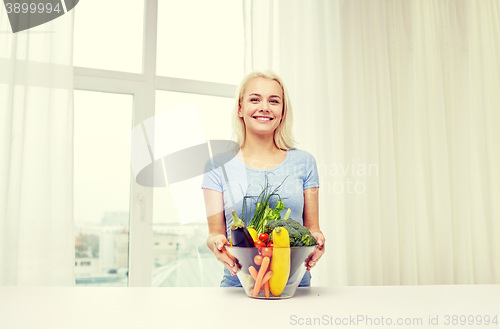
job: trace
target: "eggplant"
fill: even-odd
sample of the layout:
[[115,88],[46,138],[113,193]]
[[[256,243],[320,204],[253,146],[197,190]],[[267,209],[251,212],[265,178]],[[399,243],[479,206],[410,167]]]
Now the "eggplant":
[[241,219],[239,219],[235,211],[233,209],[232,212],[233,222],[230,227],[232,244],[235,247],[254,247],[254,241],[244,223]]

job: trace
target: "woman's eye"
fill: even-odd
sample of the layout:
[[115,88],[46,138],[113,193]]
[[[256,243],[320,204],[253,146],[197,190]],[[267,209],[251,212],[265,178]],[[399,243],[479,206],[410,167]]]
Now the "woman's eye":
[[258,101],[258,99],[257,98],[253,98],[249,100],[253,102],[254,101]]
[[272,102],[276,102],[274,103],[279,104],[279,101],[275,100],[270,101]]

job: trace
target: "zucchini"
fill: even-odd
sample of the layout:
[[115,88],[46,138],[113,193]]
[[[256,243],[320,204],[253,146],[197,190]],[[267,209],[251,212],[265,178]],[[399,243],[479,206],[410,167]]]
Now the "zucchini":
[[288,281],[290,270],[291,254],[289,236],[288,231],[283,227],[278,227],[273,230],[272,237],[273,235],[273,255],[271,261],[271,271],[274,273],[269,282],[271,293],[275,296],[281,295]]

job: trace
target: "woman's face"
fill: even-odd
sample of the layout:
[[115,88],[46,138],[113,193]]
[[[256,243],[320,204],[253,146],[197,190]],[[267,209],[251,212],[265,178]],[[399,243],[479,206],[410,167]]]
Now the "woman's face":
[[246,127],[247,133],[250,132],[258,134],[274,134],[275,129],[278,127],[281,121],[283,112],[283,92],[281,87],[277,81],[264,78],[254,78],[249,83],[243,95],[238,112],[239,116],[243,119]]

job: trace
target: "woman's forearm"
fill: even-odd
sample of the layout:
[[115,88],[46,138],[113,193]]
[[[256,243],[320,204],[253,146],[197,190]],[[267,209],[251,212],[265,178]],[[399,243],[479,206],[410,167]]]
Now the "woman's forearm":
[[311,232],[318,232],[322,233],[319,226],[319,212],[318,191],[318,187],[304,190],[304,206],[303,221],[303,225],[307,227]]
[[214,243],[217,237],[220,236],[218,240],[222,241],[222,243],[227,243],[226,232],[226,227],[224,214],[223,209],[223,197],[221,192],[216,191],[208,189],[203,190],[205,202],[208,217],[207,218],[209,233],[206,242],[208,248],[214,253]]

